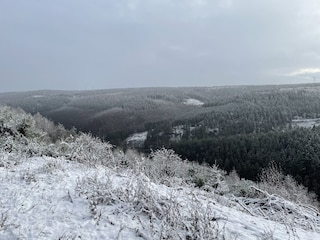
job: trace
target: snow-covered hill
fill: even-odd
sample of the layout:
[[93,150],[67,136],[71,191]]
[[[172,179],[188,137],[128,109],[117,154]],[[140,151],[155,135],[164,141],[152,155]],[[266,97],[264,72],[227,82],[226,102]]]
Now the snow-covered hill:
[[239,196],[226,178],[223,172],[216,167],[202,166],[183,161],[171,150],[161,149],[146,157],[130,151],[124,153],[116,149],[112,151],[110,145],[86,134],[77,134],[68,132],[61,127],[56,127],[60,132],[56,141],[52,141],[54,135],[44,131],[55,128],[40,116],[36,119],[27,114],[7,108],[1,108],[0,120],[0,239],[187,239],[236,239],[240,240],[279,239],[320,239],[320,217],[316,207],[288,200],[260,189],[251,182],[241,182],[252,184],[252,188],[242,185],[241,191],[255,191],[260,193],[250,196]]
[[[0,239],[247,239],[280,239],[320,239],[320,233],[293,227],[288,223],[283,224],[250,215],[237,209],[236,203],[225,197],[191,187],[168,187],[162,184],[155,184],[145,176],[133,172],[127,169],[112,169],[102,166],[89,167],[83,164],[63,159],[44,157],[35,157],[22,160],[10,168],[0,167],[1,180],[0,185],[1,202],[0,209]],[[2,159],[8,155],[1,154]]]

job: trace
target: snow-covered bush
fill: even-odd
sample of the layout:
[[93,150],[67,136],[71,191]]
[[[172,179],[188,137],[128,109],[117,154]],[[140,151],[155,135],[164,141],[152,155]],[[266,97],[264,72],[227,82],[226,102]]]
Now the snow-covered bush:
[[149,157],[145,162],[145,166],[143,169],[144,173],[153,181],[164,184],[168,186],[188,184],[221,194],[228,192],[228,187],[224,179],[225,172],[221,170],[216,166],[199,165],[198,163],[194,162],[190,162],[186,160],[182,160],[173,150],[169,149],[162,148],[152,152]]
[[113,163],[114,159],[112,151],[112,145],[108,143],[102,141],[98,138],[91,135],[91,134],[82,133],[77,137],[75,138],[73,142],[71,142],[69,147],[70,153],[70,159],[92,166],[94,166],[97,164],[107,165]]
[[64,126],[61,124],[56,125],[51,121],[41,115],[42,114],[36,113],[33,117],[36,124],[38,128],[45,132],[48,137],[50,138],[51,142],[55,143],[59,140],[64,140],[70,137],[71,136],[75,137],[77,134],[76,128],[72,128],[71,130],[66,130]]
[[250,180],[242,179],[241,180],[238,174],[235,170],[232,170],[226,177],[226,182],[229,188],[229,194],[231,194],[238,197],[247,197],[252,198],[250,197],[255,197],[256,193],[251,187],[252,186],[256,186],[256,183]]
[[33,139],[37,139],[46,140],[42,138],[47,134],[40,129],[39,129],[32,115],[26,113],[20,109],[15,109],[5,106],[0,106],[0,133],[3,137],[3,135],[8,135],[12,136],[16,139],[23,138]]
[[288,229],[293,230],[298,227],[309,231],[313,231],[320,232],[320,218],[319,220],[320,213],[318,209],[310,205],[306,205],[289,201],[281,197],[267,192],[263,190],[256,187],[252,186],[252,190],[256,191],[258,197],[253,198],[243,197],[234,197],[234,201],[236,201],[242,209],[250,214],[250,215],[263,217],[267,219],[285,224]]
[[[60,141],[66,141],[71,132],[64,129],[62,125],[57,126],[45,118],[38,114],[35,116],[25,113],[22,109],[16,109],[5,106],[0,106],[0,148],[7,152],[18,155],[27,157],[36,156],[52,156],[50,157],[66,156],[65,152],[62,151],[60,142],[56,141],[55,137],[60,139]],[[51,133],[46,132],[47,130]]]
[[204,164],[200,165],[197,163],[187,163],[189,179],[195,186],[199,187],[208,191],[212,191],[219,194],[223,194],[229,191],[229,188],[225,180],[225,172],[218,168],[216,165],[210,166]]
[[186,169],[181,158],[173,151],[174,150],[162,148],[152,152],[149,157],[150,159],[151,160],[146,162],[146,172],[147,176],[153,179],[165,180],[169,178],[186,176]]
[[100,220],[108,218],[103,211],[104,206],[116,206],[111,214],[120,219],[126,216],[133,216],[138,219],[139,224],[136,228],[136,235],[145,239],[223,239],[223,225],[219,225],[212,205],[208,204],[207,207],[202,207],[202,203],[197,197],[197,193],[192,193],[187,197],[193,200],[179,199],[179,190],[163,187],[160,194],[148,177],[142,174],[132,175],[133,178],[128,179],[120,185],[113,184],[113,181],[117,182],[120,180],[115,180],[113,173],[109,172],[103,179],[96,176],[90,176],[78,181],[76,191],[79,196],[84,197],[88,202],[88,213],[98,225]]
[[128,149],[125,153],[123,150],[119,149],[114,149],[113,153],[114,157],[114,165],[122,169],[129,169],[135,172],[135,173],[139,173],[144,172],[145,162],[147,158],[143,154],[131,149]]
[[112,150],[111,152],[112,146],[108,143],[103,143],[100,139],[84,133],[79,135],[74,132],[76,130],[68,131],[61,125],[55,125],[50,121],[38,114],[34,116],[26,113],[22,110],[13,109],[6,106],[0,106],[0,148],[7,152],[14,153],[20,153],[28,157],[35,156],[44,156],[57,157],[62,156],[91,165],[100,164],[105,165],[113,161]]
[[315,194],[311,192],[308,192],[307,188],[299,184],[294,180],[292,176],[284,174],[280,166],[273,162],[271,162],[268,167],[262,170],[259,177],[261,181],[257,184],[259,188],[264,190],[271,194],[274,194],[283,197],[283,198],[296,203],[308,204],[313,205],[319,207]]
[[280,167],[276,164],[272,162],[268,166],[268,167],[262,170],[259,176],[260,181],[256,183],[252,181],[244,179],[240,179],[238,175],[235,170],[230,172],[226,179],[230,189],[230,193],[237,197],[260,198],[266,197],[259,191],[255,191],[254,188],[260,189],[270,194],[276,195],[284,199],[291,201],[295,203],[307,204],[319,207],[316,195],[312,192],[308,192],[307,188],[303,186],[298,184],[291,175],[285,175]]
[[42,149],[47,146],[48,140],[46,133],[39,129],[37,127],[36,123],[31,115],[26,113],[21,110],[15,109],[5,106],[0,106],[0,148],[7,152],[14,154],[22,154],[27,155],[41,154]]
[[267,219],[285,224],[288,229],[288,234],[296,235],[294,229],[297,227],[302,228],[307,230],[320,231],[320,223],[318,205],[315,195],[308,193],[307,189],[302,186],[299,186],[291,176],[284,175],[280,167],[273,163],[271,163],[267,168],[262,170],[259,183],[254,183],[250,181],[240,179],[236,173],[237,172],[231,172],[227,178],[231,191],[229,192],[233,195],[232,199],[237,202],[240,208],[253,216],[259,216]]
[[9,168],[13,166],[18,164],[18,163],[22,161],[22,158],[20,154],[16,153],[10,153],[4,151],[1,147],[0,150],[0,167]]

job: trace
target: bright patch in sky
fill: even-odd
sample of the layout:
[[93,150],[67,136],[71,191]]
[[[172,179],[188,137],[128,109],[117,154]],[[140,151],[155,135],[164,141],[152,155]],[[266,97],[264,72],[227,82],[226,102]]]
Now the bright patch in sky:
[[287,75],[290,76],[306,75],[316,74],[320,73],[320,68],[303,68],[305,69],[300,69],[289,74]]

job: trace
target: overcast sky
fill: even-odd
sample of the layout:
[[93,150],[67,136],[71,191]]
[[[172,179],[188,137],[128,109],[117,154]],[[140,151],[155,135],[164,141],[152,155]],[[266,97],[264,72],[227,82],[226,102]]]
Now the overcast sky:
[[0,0],[0,92],[45,89],[100,89],[126,87],[178,86],[200,86],[296,83],[320,81],[320,0],[314,0],[138,0]]

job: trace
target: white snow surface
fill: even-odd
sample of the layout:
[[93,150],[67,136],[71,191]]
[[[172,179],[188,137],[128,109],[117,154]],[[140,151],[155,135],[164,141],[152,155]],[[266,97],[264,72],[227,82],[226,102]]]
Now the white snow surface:
[[303,118],[299,118],[297,119],[293,119],[292,122],[293,126],[301,127],[306,128],[311,128],[315,126],[315,127],[320,125],[320,119],[318,118],[309,119]]
[[205,104],[201,101],[196,99],[188,98],[190,99],[186,99],[184,102],[185,105],[196,106],[201,106]]
[[147,139],[148,133],[148,131],[144,131],[146,132],[137,133],[133,134],[126,139],[126,141],[127,143],[132,142],[143,142]]
[[[139,206],[145,201],[152,201],[148,197],[137,194],[134,189],[141,186],[156,196],[159,207],[167,205],[168,217],[173,215],[180,216],[181,222],[187,221],[195,209],[210,216],[211,226],[216,226],[217,236],[224,236],[214,239],[236,239],[241,240],[276,239],[280,240],[291,239],[320,239],[320,233],[297,229],[289,229],[287,225],[252,216],[237,209],[236,205],[226,197],[221,196],[195,188],[186,186],[177,188],[153,183],[146,177],[125,168],[112,169],[104,166],[89,167],[83,164],[63,159],[44,157],[22,158],[17,164],[8,168],[0,167],[0,239],[110,239],[161,239],[158,233],[169,226],[163,226],[161,220],[156,218],[157,214],[153,209],[139,211]],[[7,153],[0,153],[2,158],[8,157]],[[154,221],[151,224],[151,217]]]
[[43,95],[34,95],[31,97],[36,98],[41,98],[45,96]]

